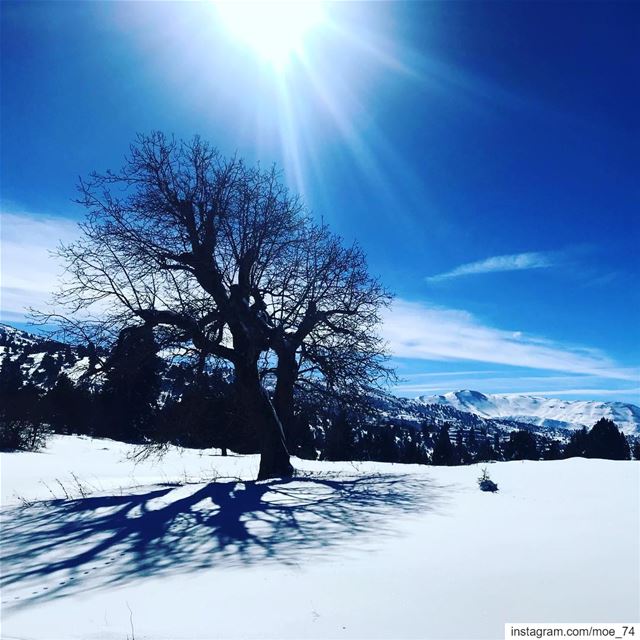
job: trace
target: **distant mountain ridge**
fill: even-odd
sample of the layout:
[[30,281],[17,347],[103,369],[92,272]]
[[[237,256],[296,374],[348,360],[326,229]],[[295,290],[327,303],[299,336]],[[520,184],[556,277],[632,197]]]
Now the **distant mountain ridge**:
[[[371,398],[388,422],[419,428],[426,423],[436,426],[447,424],[455,428],[484,430],[490,433],[499,432],[504,434],[521,428],[566,440],[571,431],[585,426],[589,428],[602,417],[611,419],[628,435],[640,436],[640,408],[632,404],[616,402],[571,401],[527,395],[484,394],[477,391],[463,390],[435,396],[427,396],[411,399],[380,393]],[[50,389],[61,374],[65,374],[76,384],[82,384],[90,368],[90,355],[85,347],[77,347],[26,332],[5,324],[0,324],[0,363],[8,357],[19,362],[26,381],[44,389]],[[179,398],[184,388],[185,381],[179,367],[171,366],[166,369],[163,376],[163,393]]]
[[565,400],[540,396],[519,394],[486,394],[471,390],[461,390],[440,395],[419,397],[415,401],[427,405],[436,405],[452,407],[460,411],[467,412],[486,419],[517,421],[547,428],[578,429],[584,426],[589,428],[601,418],[607,418],[616,423],[625,434],[632,435],[640,435],[640,407],[630,403],[574,400]]
[[426,424],[437,428],[447,425],[455,430],[467,430],[472,428],[492,435],[498,433],[504,435],[517,430],[527,430],[542,435],[546,435],[566,441],[570,435],[570,431],[560,427],[541,427],[521,421],[504,418],[498,419],[488,418],[444,404],[426,404],[416,399],[398,397],[388,394],[378,394],[371,399],[381,412],[386,422],[393,424],[410,426],[414,428],[420,428]]

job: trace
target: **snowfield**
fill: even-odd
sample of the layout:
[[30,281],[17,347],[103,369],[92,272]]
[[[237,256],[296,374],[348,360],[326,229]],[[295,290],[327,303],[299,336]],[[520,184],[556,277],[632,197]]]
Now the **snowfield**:
[[376,463],[334,463],[294,460],[301,477],[287,482],[253,482],[258,466],[257,456],[219,456],[216,451],[171,450],[163,459],[135,463],[127,457],[133,447],[108,440],[58,436],[41,453],[2,453],[2,639],[76,639],[161,640],[245,638],[434,638],[503,638],[504,622],[631,622],[640,620],[640,463],[579,459],[549,462],[517,462],[489,464],[490,473],[501,489],[497,494],[482,493],[476,486],[481,465],[448,468]]

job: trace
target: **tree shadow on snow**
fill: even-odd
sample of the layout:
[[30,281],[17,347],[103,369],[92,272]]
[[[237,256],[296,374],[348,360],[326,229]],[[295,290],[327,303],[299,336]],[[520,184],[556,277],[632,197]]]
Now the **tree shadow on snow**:
[[325,475],[282,481],[258,482],[215,482],[205,485],[162,486],[146,493],[52,501],[3,511],[1,579],[4,606],[15,607],[138,578],[222,566],[238,566],[272,562],[296,565],[311,557],[330,556],[339,545],[374,549],[380,538],[395,535],[399,515],[432,511],[441,505],[449,489],[435,484],[427,477],[404,475],[364,475],[348,478]]

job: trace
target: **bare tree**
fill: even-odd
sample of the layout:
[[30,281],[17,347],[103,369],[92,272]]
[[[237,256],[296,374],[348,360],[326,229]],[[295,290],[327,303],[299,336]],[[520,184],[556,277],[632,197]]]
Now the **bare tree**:
[[[91,313],[93,332],[98,325],[103,335],[114,335],[133,325],[146,325],[162,331],[170,343],[191,345],[203,358],[212,356],[233,364],[235,389],[244,418],[261,436],[260,478],[289,476],[292,472],[281,421],[292,416],[294,386],[300,381],[332,387],[361,385],[383,372],[382,346],[375,332],[379,307],[390,299],[381,286],[367,275],[364,256],[357,246],[346,250],[324,225],[313,224],[297,197],[291,195],[281,183],[277,171],[248,166],[236,158],[226,159],[198,137],[184,143],[156,133],[138,138],[119,173],[94,174],[79,185],[81,203],[88,211],[81,240],[60,249],[67,266],[67,276],[54,301],[77,317]],[[271,353],[277,358],[275,406],[261,382],[259,359]]]
[[377,280],[369,275],[365,257],[359,246],[344,247],[340,238],[330,232],[326,224],[310,225],[306,228],[304,241],[294,245],[295,251],[288,261],[286,273],[282,273],[278,285],[281,290],[273,292],[273,325],[279,329],[271,345],[277,356],[274,402],[279,416],[286,426],[293,422],[294,392],[296,387],[304,391],[311,389],[331,399],[353,404],[368,396],[372,388],[394,376],[385,365],[384,345],[378,333],[381,308],[389,304],[391,296]]

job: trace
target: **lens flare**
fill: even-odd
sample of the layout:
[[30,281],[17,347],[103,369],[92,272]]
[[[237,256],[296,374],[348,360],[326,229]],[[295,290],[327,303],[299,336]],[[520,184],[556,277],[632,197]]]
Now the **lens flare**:
[[285,2],[262,1],[248,2],[240,0],[226,0],[215,3],[220,18],[226,27],[237,39],[251,48],[261,57],[277,67],[283,67],[292,57],[302,52],[305,36],[323,22],[324,14],[322,3],[309,0],[300,0]]

